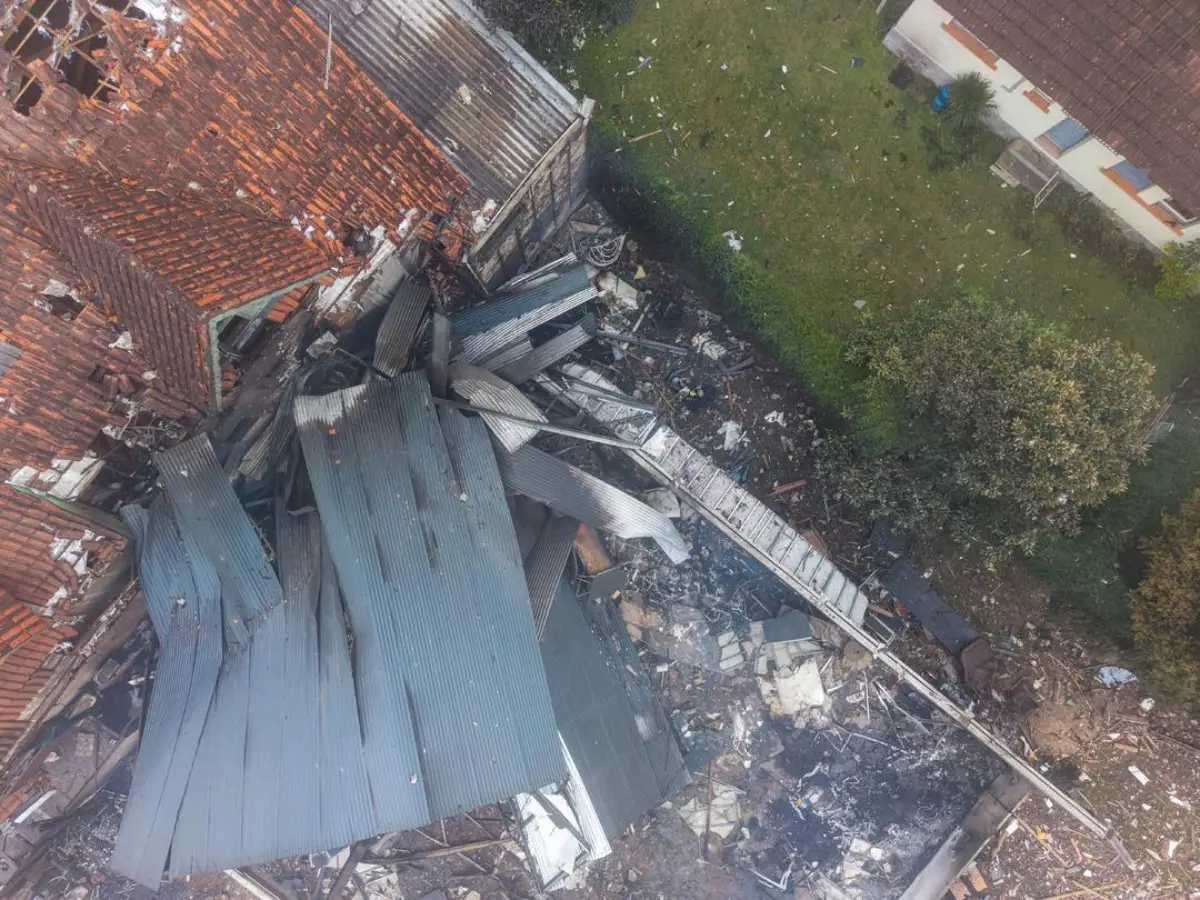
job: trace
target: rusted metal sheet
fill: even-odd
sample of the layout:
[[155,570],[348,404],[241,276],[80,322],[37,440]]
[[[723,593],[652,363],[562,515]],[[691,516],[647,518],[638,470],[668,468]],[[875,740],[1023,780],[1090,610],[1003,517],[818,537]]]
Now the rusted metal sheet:
[[478,9],[464,0],[377,0],[359,5],[336,0],[295,0],[318,24],[325,25],[332,15],[334,41],[381,86],[415,123],[449,156],[470,181],[473,206],[478,207],[488,199],[502,205],[579,115],[579,103],[505,31],[488,24]]

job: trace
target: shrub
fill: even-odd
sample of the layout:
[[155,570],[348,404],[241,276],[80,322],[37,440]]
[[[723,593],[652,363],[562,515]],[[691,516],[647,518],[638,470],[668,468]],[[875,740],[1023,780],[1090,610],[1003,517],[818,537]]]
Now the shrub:
[[1044,532],[1076,533],[1082,511],[1125,489],[1130,466],[1145,457],[1141,428],[1155,404],[1152,388],[1153,367],[1112,341],[1079,342],[1005,303],[994,303],[976,294],[966,294],[943,306],[919,303],[903,318],[885,327],[867,318],[848,345],[847,359],[867,368],[871,392],[888,398],[904,413],[906,426],[897,444],[883,452],[849,454],[832,446],[821,464],[845,498],[872,513],[898,515],[919,531],[948,530],[960,543],[980,545],[992,563],[1017,549],[1030,553]]
[[1165,247],[1163,255],[1158,258],[1157,263],[1159,277],[1155,287],[1156,296],[1169,300],[1181,300],[1200,297],[1200,238],[1186,243],[1170,243]]
[[995,108],[994,93],[987,81],[979,73],[967,73],[956,78],[950,82],[947,103],[940,113],[941,118],[953,133],[962,136],[970,135],[979,127],[984,116]]
[[1186,702],[1193,703],[1200,699],[1200,490],[1195,490],[1183,504],[1179,515],[1164,515],[1161,534],[1142,542],[1148,561],[1147,573],[1131,597],[1135,645],[1144,655],[1154,681],[1165,691]]

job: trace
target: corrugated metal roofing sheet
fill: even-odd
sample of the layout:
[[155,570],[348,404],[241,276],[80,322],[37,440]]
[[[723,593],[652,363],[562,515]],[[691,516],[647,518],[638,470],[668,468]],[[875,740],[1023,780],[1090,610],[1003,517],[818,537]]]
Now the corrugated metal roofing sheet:
[[[477,335],[553,302],[586,290],[590,284],[586,267],[572,253],[540,269],[507,283],[498,290],[493,298],[456,312],[450,318],[455,331],[462,336]],[[592,296],[599,295],[593,290]]]
[[148,512],[137,505],[124,508],[123,514],[137,541],[139,573],[148,611],[162,645],[130,791],[109,867],[156,890],[166,863],[178,813],[189,778],[221,664],[221,614],[218,576],[198,546],[181,535],[161,499]]
[[571,255],[545,268],[534,279],[522,279],[522,289],[504,293],[496,298],[454,314],[450,319],[454,331],[464,337],[456,360],[466,363],[475,363],[485,359],[499,349],[507,346],[533,329],[562,315],[598,296],[598,292],[588,276],[587,268]]
[[577,101],[506,32],[489,24],[474,6],[462,0],[378,0],[360,5],[329,0],[296,0],[323,28],[332,16],[334,39],[453,161],[471,182],[473,198],[504,201],[579,114]]
[[[456,363],[449,367],[450,388],[471,405],[479,409],[494,410],[531,421],[547,421],[541,410],[510,383],[482,368]],[[481,413],[482,417],[495,437],[507,451],[514,452],[534,438],[538,432],[537,428],[515,422],[503,417]]]
[[653,538],[673,562],[678,563],[688,558],[689,552],[680,535],[666,516],[606,482],[533,447],[528,445],[500,460],[505,487],[544,503],[563,515],[569,515],[600,529],[628,539],[643,537]]
[[596,334],[595,316],[589,312],[579,323],[541,344],[530,352],[517,360],[498,369],[496,373],[510,382],[518,385],[538,374],[590,341]]
[[[379,822],[382,828],[398,828],[440,818],[555,781],[565,773],[536,642],[520,555],[485,424],[448,410],[435,411],[424,373],[406,373],[389,383],[375,382],[321,397],[302,397],[296,401],[296,420],[313,488],[355,632],[369,771],[375,785],[377,763],[385,763],[411,799],[400,822]],[[396,764],[393,736],[408,724],[394,718],[411,710],[421,757],[407,767]]]
[[428,285],[410,278],[401,283],[391,300],[376,335],[373,368],[392,378],[406,367],[412,347],[418,336],[418,331],[433,293]]
[[616,622],[602,617],[611,610],[591,611],[603,620],[589,622],[570,583],[560,577],[557,596],[551,608],[540,646],[547,672],[552,673],[551,692],[558,727],[605,834],[615,840],[631,822],[690,781],[675,735],[647,687],[630,693],[624,661],[614,645],[619,639]]
[[550,517],[525,561],[525,572],[538,638],[542,637],[551,606],[570,556],[575,536],[580,524],[578,520],[568,517]]
[[240,503],[216,457],[208,437],[203,434],[155,455],[154,459],[172,503],[180,528],[202,547],[220,574],[227,639],[234,643],[244,643],[248,636],[247,628],[281,602],[282,592],[277,577],[267,558],[258,535]]

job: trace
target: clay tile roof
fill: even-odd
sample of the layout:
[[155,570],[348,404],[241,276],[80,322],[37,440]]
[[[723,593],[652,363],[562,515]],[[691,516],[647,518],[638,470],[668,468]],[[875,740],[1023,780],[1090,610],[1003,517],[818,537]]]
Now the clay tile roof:
[[1200,3],[1195,0],[941,0],[942,5],[975,35],[1056,100],[1076,119],[1138,167],[1148,169],[1154,181],[1191,209],[1200,211]]
[[46,167],[14,165],[11,177],[32,220],[114,309],[172,389],[202,407],[208,399],[207,322],[219,314],[274,295],[315,278],[329,269],[329,257],[290,225],[248,214],[244,209],[170,197],[126,179],[118,181],[79,169],[70,172]]

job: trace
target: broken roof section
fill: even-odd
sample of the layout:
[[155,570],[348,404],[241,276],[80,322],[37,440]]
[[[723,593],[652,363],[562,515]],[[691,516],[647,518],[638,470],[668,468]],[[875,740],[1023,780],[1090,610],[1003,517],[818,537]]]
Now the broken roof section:
[[128,181],[117,182],[78,170],[70,173],[47,168],[19,167],[14,173],[19,195],[35,223],[100,293],[144,348],[165,382],[180,395],[202,408],[215,400],[219,387],[216,326],[232,313],[263,314],[278,297],[323,275],[330,267],[326,255],[291,227],[258,218],[238,210],[176,200]]
[[[435,411],[425,375],[407,372],[390,383],[374,382],[321,397],[299,397],[294,409],[304,455],[355,635],[361,674],[371,682],[360,692],[370,768],[380,720],[411,711],[421,766],[401,772],[405,783],[419,784],[428,804],[428,820],[441,818],[553,782],[565,774],[544,674],[538,654],[521,559],[491,445],[484,424],[452,410]],[[390,828],[420,823],[407,821],[381,824]]]
[[506,32],[488,23],[478,9],[464,0],[379,0],[361,5],[325,0],[296,0],[321,25],[331,21],[333,38],[455,163],[469,179],[477,205],[487,199],[500,203],[507,199],[574,120],[580,117],[578,102]]

